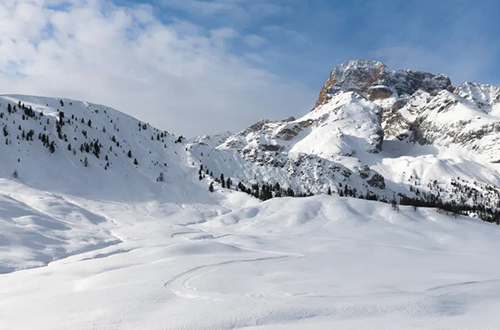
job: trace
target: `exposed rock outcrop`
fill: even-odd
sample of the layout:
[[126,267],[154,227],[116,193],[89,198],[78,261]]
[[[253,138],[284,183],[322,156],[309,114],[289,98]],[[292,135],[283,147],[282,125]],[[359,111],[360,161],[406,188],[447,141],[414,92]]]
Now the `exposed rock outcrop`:
[[431,93],[445,89],[450,91],[453,89],[449,77],[443,74],[434,74],[426,72],[407,70],[393,70],[389,68],[381,62],[365,60],[353,60],[339,65],[333,69],[327,81],[322,88],[314,108],[329,101],[332,95],[338,91],[355,91],[367,97],[370,95],[370,89],[379,86],[384,86],[388,88],[384,92],[378,91],[375,96],[387,96],[387,90],[396,92],[398,96],[407,95],[411,95],[417,91],[422,90]]

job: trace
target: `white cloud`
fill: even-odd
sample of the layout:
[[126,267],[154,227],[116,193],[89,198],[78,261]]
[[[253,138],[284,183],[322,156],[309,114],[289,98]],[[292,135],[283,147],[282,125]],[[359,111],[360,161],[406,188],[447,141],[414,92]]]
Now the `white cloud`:
[[258,35],[252,34],[251,35],[245,36],[244,39],[245,43],[249,46],[253,48],[257,48],[261,46],[266,43],[266,39],[265,38]]
[[210,16],[230,13],[235,16],[246,16],[247,13],[243,6],[245,4],[245,0],[216,0],[212,1],[190,0],[160,0],[159,2],[165,6],[182,10],[198,16],[206,17]]
[[202,27],[181,20],[165,25],[153,14],[153,8],[147,5],[121,7],[104,0],[78,0],[71,3],[52,1],[49,9],[44,1],[9,1],[0,2],[0,88],[3,93],[22,93],[76,98],[112,106],[162,128],[186,135],[240,128],[264,117],[282,117],[307,111],[314,100],[315,93],[298,83],[283,80],[264,70],[251,66],[245,59],[246,55],[238,56],[229,51],[226,43],[240,36],[238,32],[229,28],[207,31]]

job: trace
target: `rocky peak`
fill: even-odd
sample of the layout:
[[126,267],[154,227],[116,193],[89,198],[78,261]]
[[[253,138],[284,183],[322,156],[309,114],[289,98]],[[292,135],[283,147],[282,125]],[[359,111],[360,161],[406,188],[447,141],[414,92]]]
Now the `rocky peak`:
[[456,88],[455,92],[456,94],[476,104],[480,108],[482,109],[490,107],[500,102],[500,88],[494,86],[483,84],[471,82],[465,82]]
[[355,91],[368,98],[375,99],[386,98],[397,92],[397,96],[407,95],[411,95],[417,91],[422,90],[430,93],[437,92],[444,89],[452,91],[452,86],[449,77],[443,74],[434,74],[426,72],[407,70],[393,70],[389,68],[384,64],[380,62],[367,60],[354,60],[337,65],[332,71],[327,81],[324,85],[315,106],[315,108],[319,105],[326,103],[336,91]]

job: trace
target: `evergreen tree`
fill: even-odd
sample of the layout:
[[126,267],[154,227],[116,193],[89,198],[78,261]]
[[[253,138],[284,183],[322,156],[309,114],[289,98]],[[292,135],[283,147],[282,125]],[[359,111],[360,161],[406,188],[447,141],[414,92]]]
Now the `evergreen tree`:
[[132,153],[130,149],[127,154],[128,157],[131,158],[132,158]]
[[100,147],[98,141],[98,140],[94,143],[94,147],[93,152],[96,157],[99,158],[100,154]]
[[211,182],[209,186],[209,190],[210,192],[214,192],[213,182]]
[[164,176],[163,172],[160,172],[160,173],[157,179],[158,182],[163,182],[164,180]]
[[138,162],[136,158],[134,160],[134,165],[138,165]]
[[399,208],[396,200],[395,198],[395,196],[391,202],[391,205],[394,211],[395,210],[397,212],[399,212]]

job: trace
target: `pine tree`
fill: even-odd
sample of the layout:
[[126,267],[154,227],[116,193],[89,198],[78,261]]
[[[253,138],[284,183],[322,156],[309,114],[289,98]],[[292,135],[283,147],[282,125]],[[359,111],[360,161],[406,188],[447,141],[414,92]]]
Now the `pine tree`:
[[134,165],[138,165],[138,162],[136,158],[134,160]]
[[399,212],[399,208],[396,200],[395,198],[395,196],[391,202],[391,205],[394,211],[395,210],[397,212]]
[[88,167],[88,159],[86,156],[84,159],[83,165],[84,163],[84,167]]
[[96,157],[99,158],[100,154],[99,140],[98,142],[98,140],[94,143],[94,147],[93,152]]
[[160,172],[160,173],[157,179],[158,182],[163,182],[164,180],[164,176],[163,172]]
[[209,186],[209,190],[210,192],[214,192],[213,182],[211,182]]
[[13,178],[17,179],[19,177],[18,172],[19,171],[15,170],[12,175],[13,177]]
[[128,157],[131,158],[132,158],[132,153],[130,149],[127,154]]
[[330,187],[329,186],[327,193],[327,195],[332,195],[332,192]]

